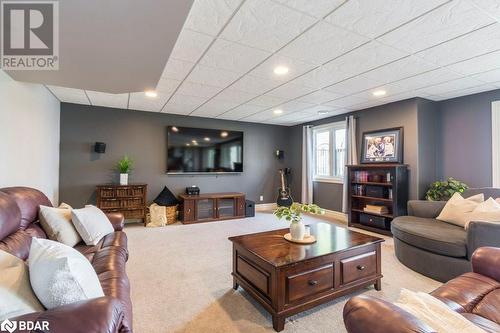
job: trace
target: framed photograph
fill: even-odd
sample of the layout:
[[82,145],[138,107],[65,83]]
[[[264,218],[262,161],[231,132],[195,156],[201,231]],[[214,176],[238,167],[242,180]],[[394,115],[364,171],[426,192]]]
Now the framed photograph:
[[362,164],[371,163],[403,163],[403,127],[393,128],[368,132],[364,132],[362,136],[361,162]]

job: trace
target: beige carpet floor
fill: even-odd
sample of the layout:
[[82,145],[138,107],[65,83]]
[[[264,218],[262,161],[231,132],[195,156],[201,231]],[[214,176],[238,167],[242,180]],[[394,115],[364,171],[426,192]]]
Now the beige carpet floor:
[[[224,332],[273,332],[271,318],[241,287],[237,292],[232,289],[231,264],[231,244],[227,238],[234,235],[283,228],[287,225],[279,221],[270,213],[257,213],[255,218],[189,225],[174,225],[162,228],[145,228],[139,225],[130,225],[125,228],[129,238],[130,257],[127,268],[131,283],[135,333],[178,332],[220,333]],[[401,288],[429,292],[441,284],[412,271],[398,262],[394,255],[392,238],[387,237],[382,246],[382,291],[378,292],[370,287],[356,293],[372,295],[390,301],[397,299]],[[311,310],[287,319],[284,332],[345,332],[342,317],[342,310],[345,303],[352,295],[333,301]],[[314,223],[325,220],[306,216],[305,223]]]

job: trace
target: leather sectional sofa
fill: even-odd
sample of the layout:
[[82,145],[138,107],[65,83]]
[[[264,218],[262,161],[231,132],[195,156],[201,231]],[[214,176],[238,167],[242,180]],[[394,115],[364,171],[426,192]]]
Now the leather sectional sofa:
[[[500,333],[500,248],[482,247],[472,254],[472,271],[451,280],[431,293],[431,295],[439,299],[447,305],[450,309],[459,313],[477,326],[489,333]],[[434,333],[435,331],[411,314],[400,308],[388,302],[370,296],[358,296],[349,300],[344,307],[344,323],[349,333],[403,333],[407,332]]]
[[[127,333],[132,332],[132,306],[130,298],[130,285],[125,269],[126,262],[128,258],[127,237],[123,231],[124,221],[122,214],[107,214],[114,228],[115,232],[105,236],[96,246],[87,246],[83,242],[74,247],[79,251],[89,260],[96,271],[104,292],[105,296],[60,307],[55,309],[23,315],[12,319],[17,320],[44,320],[49,322],[50,333]],[[38,190],[24,187],[11,187],[0,189],[0,248],[24,260],[28,258],[32,237],[47,238],[46,234],[41,228],[38,222],[39,205],[53,206],[48,198]]]

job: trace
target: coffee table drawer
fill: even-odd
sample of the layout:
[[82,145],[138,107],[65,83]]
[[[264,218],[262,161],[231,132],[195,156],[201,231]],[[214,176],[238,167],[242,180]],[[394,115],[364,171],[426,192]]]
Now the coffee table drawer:
[[287,296],[287,303],[291,303],[304,297],[316,294],[334,288],[334,272],[333,263],[310,270],[291,276],[287,276],[286,280]]
[[341,260],[342,280],[342,284],[345,284],[371,276],[376,276],[377,261],[376,252],[372,251],[351,257]]

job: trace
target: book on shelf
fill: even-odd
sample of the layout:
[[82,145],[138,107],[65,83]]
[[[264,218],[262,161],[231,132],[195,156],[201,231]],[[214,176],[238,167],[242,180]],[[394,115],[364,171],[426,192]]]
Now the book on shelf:
[[366,212],[378,214],[385,214],[389,213],[388,209],[386,206],[370,205],[366,205],[364,209],[362,209]]

